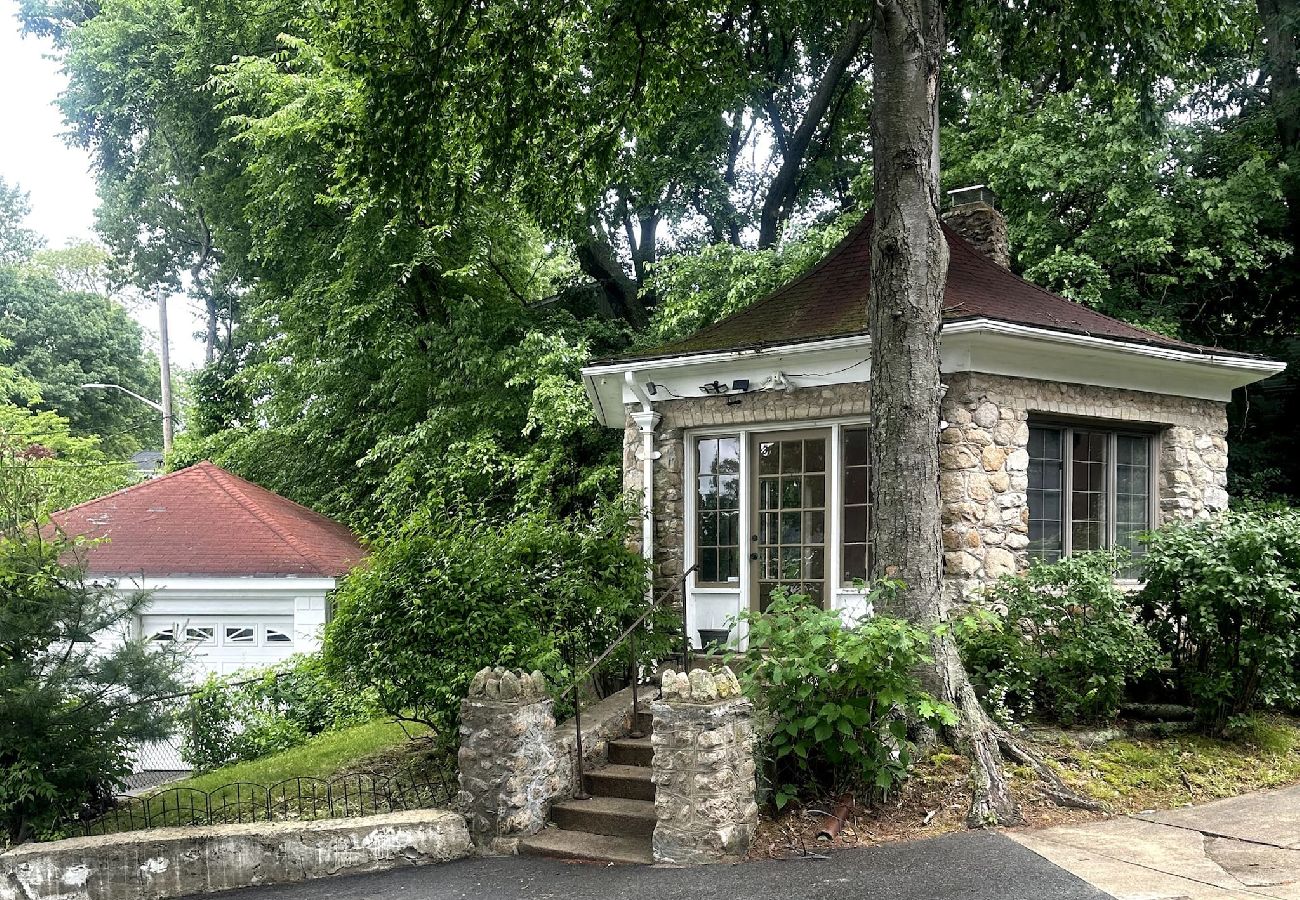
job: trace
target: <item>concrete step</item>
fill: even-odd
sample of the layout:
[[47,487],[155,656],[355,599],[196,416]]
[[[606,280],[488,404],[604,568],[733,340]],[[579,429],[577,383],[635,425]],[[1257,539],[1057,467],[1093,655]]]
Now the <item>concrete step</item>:
[[650,838],[602,835],[548,828],[538,834],[519,840],[517,851],[521,854],[567,859],[648,865],[654,862]]
[[586,774],[586,783],[588,792],[595,796],[614,797],[647,801],[653,801],[655,797],[655,787],[652,781],[652,769],[644,766],[609,765],[593,770]]
[[586,800],[571,800],[555,804],[551,808],[550,819],[562,829],[607,835],[631,837],[648,837],[652,835],[656,824],[655,804],[650,801],[613,797],[593,797]]
[[608,745],[608,757],[611,764],[635,766],[648,766],[652,765],[653,751],[651,739],[647,737],[639,739],[624,738],[610,741]]

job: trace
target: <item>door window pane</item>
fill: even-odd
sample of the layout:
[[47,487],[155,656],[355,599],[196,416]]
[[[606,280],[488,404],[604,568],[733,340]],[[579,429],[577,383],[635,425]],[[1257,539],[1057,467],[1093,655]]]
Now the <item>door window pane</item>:
[[868,432],[866,428],[844,429],[843,533],[842,540],[843,566],[841,582],[850,585],[857,579],[865,579],[867,575],[867,549],[869,518],[869,467]]
[[[696,443],[697,481],[695,517],[697,583],[725,583],[737,581],[739,577],[739,503],[740,497],[739,456],[740,441],[738,437],[700,438]],[[763,484],[759,487],[764,491],[776,489],[775,478],[772,485]]]
[[756,455],[759,461],[758,488],[758,556],[759,562],[758,607],[764,610],[773,589],[779,586],[789,593],[807,594],[819,603],[825,603],[826,479],[827,446],[825,437],[782,437],[756,440]]

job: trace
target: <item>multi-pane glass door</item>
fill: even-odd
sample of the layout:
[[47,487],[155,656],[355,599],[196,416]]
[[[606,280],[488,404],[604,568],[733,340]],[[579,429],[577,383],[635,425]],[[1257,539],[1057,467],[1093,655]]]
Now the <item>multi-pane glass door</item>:
[[827,557],[828,432],[789,432],[754,436],[757,488],[755,509],[756,521],[753,558],[757,584],[756,606],[760,611],[766,609],[773,590],[779,587],[790,593],[806,594],[822,606],[826,605]]

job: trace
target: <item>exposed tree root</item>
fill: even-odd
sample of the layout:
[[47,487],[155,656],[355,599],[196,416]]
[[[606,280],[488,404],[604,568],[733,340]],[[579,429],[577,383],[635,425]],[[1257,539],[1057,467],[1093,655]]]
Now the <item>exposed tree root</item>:
[[1042,783],[1046,795],[1052,802],[1061,807],[1098,811],[1102,809],[1101,804],[1077,792],[1068,786],[1052,768],[1036,754],[1023,746],[1004,730],[996,728],[996,739],[1001,752],[1006,756],[1021,764],[1032,768]]
[[967,827],[978,828],[1000,825],[1006,826],[1024,824],[1024,815],[1011,790],[1004,767],[1004,757],[1032,769],[1039,779],[1046,797],[1057,806],[1095,811],[1101,809],[1101,805],[1071,789],[1046,762],[989,719],[968,680],[958,675],[956,696],[959,718],[956,737],[959,746],[972,760],[972,798],[967,817]]

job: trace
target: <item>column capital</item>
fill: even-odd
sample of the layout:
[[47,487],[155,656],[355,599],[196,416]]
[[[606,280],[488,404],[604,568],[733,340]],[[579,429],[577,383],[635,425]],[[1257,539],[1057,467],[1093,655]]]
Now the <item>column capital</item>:
[[631,412],[630,416],[642,434],[653,434],[657,428],[662,419],[662,415],[652,410],[647,411],[639,411]]

